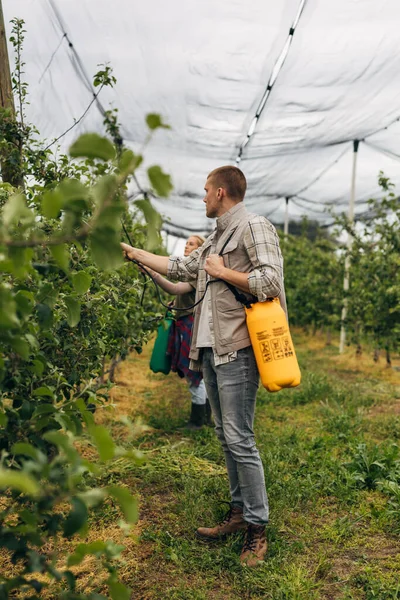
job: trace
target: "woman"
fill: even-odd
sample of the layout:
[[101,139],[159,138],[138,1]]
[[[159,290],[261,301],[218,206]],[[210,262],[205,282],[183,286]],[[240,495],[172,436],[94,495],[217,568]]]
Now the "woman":
[[[171,370],[178,373],[179,377],[184,377],[188,383],[191,396],[191,414],[186,427],[193,429],[201,428],[205,424],[211,424],[211,411],[201,373],[190,370],[189,365],[190,361],[189,356],[190,345],[193,322],[193,311],[191,307],[195,302],[195,289],[191,284],[184,282],[172,283],[156,272],[151,271],[152,276],[158,285],[168,293],[176,296],[175,302],[171,303],[171,307],[182,309],[176,312],[176,318],[171,329],[168,344],[168,354],[172,356]],[[204,243],[204,237],[194,235],[189,237],[186,243],[184,253],[185,257]]]

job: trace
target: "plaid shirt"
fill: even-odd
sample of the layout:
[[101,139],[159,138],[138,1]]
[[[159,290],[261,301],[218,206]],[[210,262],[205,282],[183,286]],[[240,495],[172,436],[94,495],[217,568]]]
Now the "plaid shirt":
[[[272,297],[279,297],[283,308],[286,309],[283,282],[283,261],[280,249],[278,236],[274,227],[265,217],[248,214],[243,203],[238,203],[229,211],[217,219],[217,227],[200,248],[194,251],[187,258],[170,257],[168,268],[168,278],[186,281],[197,281],[198,299],[203,296],[206,286],[208,276],[202,265],[202,258],[205,254],[214,253],[219,240],[227,228],[237,221],[248,220],[243,236],[243,244],[252,266],[248,276],[249,292],[260,301],[264,301]],[[236,351],[218,355],[215,351],[214,329],[212,321],[212,311],[208,310],[210,321],[210,328],[214,351],[215,365],[222,364],[235,360],[237,356]],[[204,309],[201,304],[199,309]]]

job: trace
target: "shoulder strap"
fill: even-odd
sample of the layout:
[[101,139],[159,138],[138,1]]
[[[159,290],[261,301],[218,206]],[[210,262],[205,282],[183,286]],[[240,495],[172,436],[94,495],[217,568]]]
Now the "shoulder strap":
[[[250,300],[246,295],[241,292],[239,292],[237,288],[231,284],[223,280],[220,281],[223,281],[233,294],[238,302],[242,304],[248,308],[255,302],[257,302],[257,300],[253,295]],[[224,244],[219,253],[219,256],[223,256],[223,252],[236,231],[237,229],[237,225],[232,231],[227,239]]]

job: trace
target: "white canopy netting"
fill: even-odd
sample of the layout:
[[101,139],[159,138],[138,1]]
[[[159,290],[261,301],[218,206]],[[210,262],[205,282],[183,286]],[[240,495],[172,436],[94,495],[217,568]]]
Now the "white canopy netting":
[[[2,0],[7,29],[13,16],[26,21],[25,72],[30,88],[30,104],[27,108],[27,116],[49,140],[59,136],[84,113],[93,98],[91,78],[100,63],[110,63],[118,82],[114,89],[105,89],[78,125],[58,142],[65,148],[83,131],[102,131],[103,111],[111,106],[118,108],[125,144],[139,151],[147,137],[146,113],[159,112],[172,129],[158,130],[145,150],[145,166],[158,164],[173,177],[174,190],[168,199],[154,199],[155,207],[166,217],[165,229],[176,235],[210,230],[202,201],[204,180],[211,169],[226,164],[238,164],[248,179],[247,205],[251,211],[270,217],[273,222],[282,223],[288,197],[291,220],[304,215],[328,225],[333,220],[327,210],[342,211],[348,207],[355,140],[359,140],[357,165],[355,213],[359,218],[366,212],[368,199],[379,195],[378,174],[381,169],[396,184],[400,184],[400,91],[399,0],[251,0],[169,0],[113,0]],[[144,189],[147,185],[144,170],[138,177]]]

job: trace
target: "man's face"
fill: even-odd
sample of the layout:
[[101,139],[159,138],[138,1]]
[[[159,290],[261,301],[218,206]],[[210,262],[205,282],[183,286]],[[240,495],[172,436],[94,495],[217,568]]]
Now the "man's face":
[[221,204],[221,195],[222,189],[217,187],[213,184],[212,179],[208,178],[204,188],[206,193],[203,201],[206,205],[206,216],[209,218],[215,218],[220,216]]

